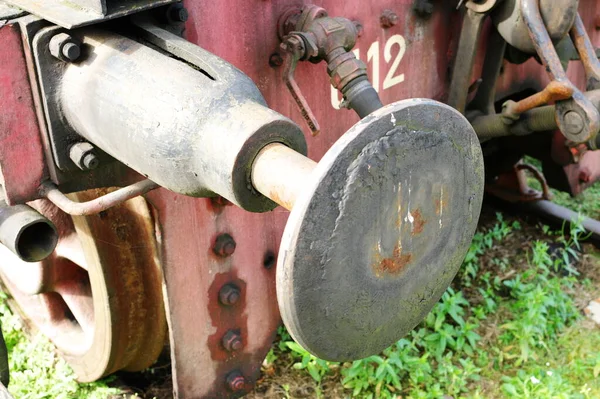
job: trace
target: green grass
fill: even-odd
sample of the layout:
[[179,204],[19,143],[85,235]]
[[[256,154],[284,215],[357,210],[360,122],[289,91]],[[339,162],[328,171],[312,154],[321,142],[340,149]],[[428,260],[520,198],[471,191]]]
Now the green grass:
[[66,362],[56,355],[50,342],[40,334],[30,339],[26,338],[20,319],[10,311],[6,304],[6,296],[0,292],[0,321],[9,354],[10,378],[9,390],[16,399],[71,399],[86,398],[95,399],[106,398],[120,393],[119,389],[109,388],[104,381],[87,384],[78,383],[73,372]]
[[[364,398],[440,398],[444,397],[465,398],[600,398],[600,350],[600,334],[595,327],[588,327],[573,299],[575,292],[582,289],[576,278],[575,268],[582,231],[576,225],[570,235],[555,234],[548,239],[559,244],[558,251],[551,249],[547,241],[534,241],[529,251],[520,260],[517,256],[487,259],[488,268],[482,268],[481,258],[486,255],[501,241],[514,234],[520,234],[518,223],[507,223],[499,216],[497,224],[491,229],[477,233],[463,266],[454,284],[469,293],[468,297],[455,288],[450,288],[426,319],[413,332],[379,355],[345,364],[329,363],[316,358],[291,341],[283,328],[280,332],[282,342],[271,352],[267,362],[276,362],[279,357],[292,357],[295,368],[307,372],[315,382],[318,396],[328,397],[319,387],[328,375],[340,380],[349,396]],[[490,264],[496,273],[490,273]]]

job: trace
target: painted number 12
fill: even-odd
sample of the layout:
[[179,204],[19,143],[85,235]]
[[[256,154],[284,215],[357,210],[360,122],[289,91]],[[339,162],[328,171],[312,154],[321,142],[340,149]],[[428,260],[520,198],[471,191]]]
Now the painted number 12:
[[[392,35],[386,42],[383,51],[383,57],[386,63],[386,67],[390,65],[383,81],[382,90],[386,90],[405,81],[405,73],[398,73],[398,69],[407,49],[406,42],[403,36],[399,35]],[[367,63],[372,63],[372,74],[371,81],[376,91],[380,92],[380,72],[381,54],[379,40],[372,43],[367,52]],[[336,89],[331,86],[331,103],[334,108],[338,110],[341,100]],[[352,50],[356,57],[360,59],[360,53],[359,49]]]

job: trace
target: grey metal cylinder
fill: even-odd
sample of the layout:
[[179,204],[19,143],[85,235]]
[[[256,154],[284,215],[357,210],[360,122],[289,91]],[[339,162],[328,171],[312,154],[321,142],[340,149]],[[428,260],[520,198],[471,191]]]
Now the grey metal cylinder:
[[168,56],[144,45],[116,34],[88,29],[80,38],[83,42],[81,62],[72,64],[66,68],[59,93],[59,97],[66,120],[79,134],[109,154],[167,189],[186,195],[199,197],[221,195],[242,208],[256,212],[268,211],[276,207],[275,203],[253,189],[250,178],[252,161],[262,148],[273,142],[282,143],[302,154],[306,154],[306,143],[301,129],[292,121],[267,107],[265,101],[252,80],[230,64],[201,48],[196,48],[204,63],[201,68]]
[[21,259],[27,262],[35,262],[43,260],[53,252],[58,242],[58,234],[52,222],[27,205],[21,205],[9,206],[2,200],[0,203],[0,242],[14,253]]
[[[521,8],[521,0],[504,0],[492,14],[492,19],[502,37],[512,46],[526,53],[535,54],[536,50],[522,15]],[[558,42],[566,36],[573,25],[578,11],[579,0],[540,0],[540,11],[546,27],[553,41]]]

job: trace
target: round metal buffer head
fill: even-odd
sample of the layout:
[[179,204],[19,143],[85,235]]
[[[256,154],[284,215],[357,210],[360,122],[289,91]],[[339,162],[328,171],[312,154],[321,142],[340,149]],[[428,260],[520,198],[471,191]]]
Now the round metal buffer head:
[[277,294],[282,318],[293,338],[307,350],[320,358],[333,361],[343,361],[363,358],[379,352],[403,337],[426,316],[450,284],[465,256],[475,232],[483,198],[484,168],[480,144],[472,127],[460,113],[437,101],[412,99],[391,104],[366,117],[340,138],[321,160],[313,173],[311,182],[293,208],[282,239],[277,274]]

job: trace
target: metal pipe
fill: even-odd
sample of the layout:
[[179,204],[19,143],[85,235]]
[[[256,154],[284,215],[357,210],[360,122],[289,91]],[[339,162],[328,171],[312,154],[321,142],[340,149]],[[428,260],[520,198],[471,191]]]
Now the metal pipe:
[[259,153],[255,159],[252,168],[252,182],[256,190],[288,210],[292,209],[296,200],[302,191],[305,190],[309,182],[311,173],[316,167],[317,163],[282,144],[276,143],[264,147]]
[[46,182],[42,184],[41,191],[42,195],[67,214],[79,216],[96,214],[115,206],[135,197],[142,195],[161,186],[150,180],[146,179],[131,185],[119,189],[95,199],[85,202],[77,202],[73,201],[66,196],[51,182]]
[[[527,211],[536,214],[541,217],[547,219],[549,222],[562,225],[566,221],[572,223],[578,221],[580,216],[578,213],[547,200],[541,200],[528,203],[524,203],[520,206]],[[592,219],[584,216],[580,223],[586,231],[591,234],[591,238],[596,244],[600,243],[600,221]]]
[[[525,135],[537,132],[549,131],[558,129],[558,124],[556,120],[556,111],[555,106],[542,106],[544,107],[535,108],[520,115],[519,120],[509,124],[503,114],[495,114],[479,116],[470,121],[480,140],[515,135]],[[600,90],[594,90],[585,93],[586,98],[588,98],[596,108],[600,109]]]
[[[168,56],[145,45],[114,33],[87,28],[78,32],[85,49],[80,60],[66,67],[57,93],[65,119],[77,133],[96,146],[151,180],[174,192],[195,197],[211,196],[218,194],[246,210],[260,212],[271,210],[274,203],[252,189],[249,178],[252,161],[263,147],[273,142],[281,142],[301,153],[306,153],[306,141],[300,128],[292,121],[267,107],[264,99],[252,80],[230,64],[201,48],[188,44],[184,49],[190,59],[197,60],[195,65]],[[170,41],[169,46],[178,47],[182,40],[170,40],[174,35],[157,28],[147,28],[146,34],[157,42]]]
[[14,253],[21,259],[27,262],[37,262],[42,260],[49,256],[54,250],[58,241],[58,234],[56,229],[52,222],[29,206],[25,205],[19,205],[11,206],[7,205],[5,201],[1,199],[0,204],[0,242]]

